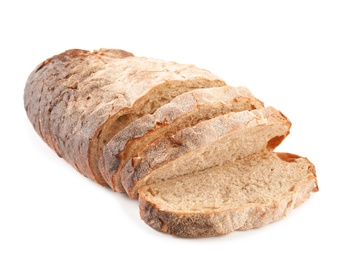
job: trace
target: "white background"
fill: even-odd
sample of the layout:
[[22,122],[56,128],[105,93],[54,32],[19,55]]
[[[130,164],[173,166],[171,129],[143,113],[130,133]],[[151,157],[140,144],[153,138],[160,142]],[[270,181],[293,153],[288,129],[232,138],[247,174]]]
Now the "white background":
[[[0,1],[0,47],[1,118],[0,239],[0,259],[111,259],[115,258],[138,259],[193,259],[197,257],[211,259],[215,258],[246,259],[338,259],[337,246],[337,160],[337,104],[336,89],[338,85],[338,10],[334,1],[175,1],[34,1],[14,1]],[[262,101],[279,109],[293,122],[291,133],[277,150],[295,153],[309,158],[316,165],[320,192],[314,193],[308,201],[281,221],[261,228],[248,231],[240,231],[221,237],[197,239],[182,239],[154,231],[139,218],[138,203],[86,179],[60,158],[38,137],[26,116],[23,105],[23,91],[28,74],[43,60],[71,48],[94,50],[102,47],[124,49],[137,55],[194,64],[211,71],[233,86],[246,86]]]

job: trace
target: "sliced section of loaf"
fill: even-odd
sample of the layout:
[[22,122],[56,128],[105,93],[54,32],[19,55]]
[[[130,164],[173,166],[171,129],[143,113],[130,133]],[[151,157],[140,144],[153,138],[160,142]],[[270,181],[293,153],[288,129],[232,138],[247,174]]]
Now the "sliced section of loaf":
[[99,172],[97,162],[104,144],[131,122],[145,114],[152,113],[178,95],[196,88],[208,88],[226,85],[223,81],[208,71],[193,66],[159,60],[140,57],[135,57],[130,53],[120,50],[101,49],[93,52],[82,50],[69,50],[44,61],[30,75],[26,84],[24,96],[25,108],[29,118],[35,129],[48,145],[80,172],[90,178],[103,185],[106,183]]
[[288,135],[291,124],[289,120],[280,112],[272,107],[262,109],[230,113],[205,121],[199,123],[192,127],[186,128],[176,133],[175,135],[157,140],[143,150],[138,157],[134,157],[126,163],[120,174],[122,183],[126,191],[131,198],[137,198],[139,188],[144,185],[163,180],[190,173],[194,171],[200,171],[217,165],[221,165],[233,160],[245,157],[251,154],[259,152],[263,150],[273,150]]
[[247,110],[258,109],[263,107],[262,102],[253,97],[249,90],[243,87],[234,88],[229,86],[204,89],[196,89],[182,94],[173,99],[170,103],[166,104],[161,107],[153,114],[148,114],[139,119],[134,121],[113,137],[109,143],[105,145],[100,162],[100,171],[106,181],[115,191],[124,192],[124,189],[121,183],[119,172],[131,158],[138,156],[139,151],[151,144],[154,140],[175,134],[177,131],[194,125],[201,121],[210,119],[226,113]]
[[262,226],[278,220],[284,217],[294,208],[301,204],[310,197],[310,192],[318,190],[315,172],[315,168],[312,163],[305,158],[290,154],[270,152],[255,154],[243,159],[230,162],[224,166],[219,166],[162,182],[142,187],[139,191],[140,209],[141,218],[150,226],[156,230],[183,237],[198,237],[215,236],[229,233],[235,230],[245,230]]

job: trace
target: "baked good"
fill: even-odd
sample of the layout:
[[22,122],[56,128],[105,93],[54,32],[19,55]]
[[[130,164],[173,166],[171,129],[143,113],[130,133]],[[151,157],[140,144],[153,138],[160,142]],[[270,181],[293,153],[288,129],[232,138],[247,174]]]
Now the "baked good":
[[139,191],[140,209],[141,218],[150,226],[159,231],[182,237],[203,237],[227,234],[235,230],[245,230],[259,227],[276,221],[284,217],[294,208],[300,205],[310,197],[311,192],[318,190],[314,165],[306,159],[293,154],[283,153],[264,152],[255,154],[239,160],[235,160],[223,166],[219,166],[161,182],[141,187]]
[[49,146],[82,174],[102,185],[110,185],[114,191],[126,192],[129,197],[140,200],[140,213],[143,220],[154,229],[178,236],[189,237],[201,237],[225,234],[238,229],[242,230],[261,226],[279,219],[308,198],[311,192],[318,190],[314,166],[309,160],[293,154],[272,152],[289,133],[291,122],[279,111],[272,107],[264,108],[263,103],[257,99],[245,88],[227,86],[224,81],[208,71],[194,66],[135,56],[129,52],[113,49],[101,49],[93,52],[73,49],[51,57],[36,67],[27,80],[24,93],[24,104],[28,117],[36,131]]
[[195,171],[200,171],[215,166],[225,164],[229,161],[247,156],[265,149],[271,151],[280,144],[285,137],[289,134],[291,123],[281,112],[271,107],[249,111],[235,112],[219,116],[199,123],[192,127],[185,128],[171,136],[165,137],[155,141],[150,145],[144,148],[137,157],[130,159],[120,173],[122,183],[129,197],[133,198],[137,198],[138,194],[138,189],[144,185],[154,182],[161,181],[189,173]]
[[114,135],[136,119],[154,111],[161,106],[169,102],[178,95],[196,88],[205,88],[222,86],[226,85],[223,80],[206,70],[200,69],[194,66],[141,57],[136,57],[132,54],[123,50],[107,49],[92,52],[83,50],[72,49],[48,59],[42,63],[29,75],[24,92],[24,101],[27,114],[35,129],[47,144],[81,173],[104,186],[105,182],[98,169],[98,161],[104,144],[108,142]]
[[144,147],[148,147],[152,142],[164,136],[169,136],[184,128],[192,126],[201,121],[207,120],[226,113],[247,110],[258,109],[263,107],[263,103],[255,98],[253,96],[247,88],[241,87],[236,88],[228,86],[202,89],[196,89],[182,94],[173,99],[171,102],[164,105],[158,109],[152,114],[148,114],[134,121],[114,136],[104,147],[102,156],[99,165],[100,171],[107,183],[116,191],[125,192],[121,182],[119,172],[131,158],[135,157]]

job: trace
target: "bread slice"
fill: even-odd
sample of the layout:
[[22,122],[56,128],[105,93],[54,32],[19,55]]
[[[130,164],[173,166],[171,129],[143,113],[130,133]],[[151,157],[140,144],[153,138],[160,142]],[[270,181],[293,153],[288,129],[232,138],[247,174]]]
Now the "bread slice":
[[284,217],[294,208],[301,204],[310,197],[310,192],[318,190],[314,165],[308,160],[293,154],[268,152],[255,154],[239,160],[232,161],[223,166],[219,166],[165,181],[141,187],[139,191],[140,211],[141,218],[150,226],[156,230],[182,237],[202,237],[222,235],[237,230],[245,230],[262,226],[276,221]]
[[178,95],[196,88],[207,88],[227,85],[223,81],[208,71],[193,66],[135,56],[127,51],[108,49],[103,49],[92,52],[74,49],[65,52],[48,59],[38,66],[30,75],[27,81],[24,94],[24,101],[27,114],[35,129],[48,145],[80,172],[104,186],[105,182],[100,173],[98,166],[98,159],[102,151],[103,146],[116,134],[133,121],[149,113],[154,113],[156,109],[169,102]]
[[200,171],[215,166],[224,164],[230,161],[245,157],[251,154],[259,152],[265,149],[272,150],[281,143],[284,138],[288,135],[291,124],[289,120],[279,111],[270,106],[262,109],[230,113],[205,121],[199,123],[192,127],[186,128],[178,132],[174,135],[157,140],[143,150],[138,156],[128,161],[120,173],[122,183],[129,197],[133,198],[137,198],[138,194],[138,189],[144,185],[163,180],[190,173],[193,171]]
[[138,155],[139,151],[151,144],[155,140],[165,136],[169,136],[184,128],[192,126],[203,120],[207,120],[226,113],[247,110],[258,109],[263,107],[263,103],[255,98],[246,87],[235,87],[226,86],[220,87],[204,89],[197,89],[181,94],[168,103],[157,109],[154,114],[148,114],[134,121],[113,137],[109,143],[105,145],[99,165],[100,171],[109,185],[116,191],[125,192],[120,179],[119,171],[124,168],[126,162],[132,158]]

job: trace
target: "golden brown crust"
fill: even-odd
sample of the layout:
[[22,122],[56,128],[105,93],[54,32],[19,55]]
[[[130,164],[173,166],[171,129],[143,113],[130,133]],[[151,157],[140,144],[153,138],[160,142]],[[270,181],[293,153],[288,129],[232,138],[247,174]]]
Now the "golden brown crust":
[[96,109],[97,102],[108,103],[111,98],[104,98],[104,92],[101,92],[100,85],[105,84],[105,79],[102,77],[93,78],[92,75],[104,69],[107,59],[113,58],[119,59],[133,56],[132,54],[121,50],[108,51],[104,50],[97,51],[92,53],[84,50],[73,49],[52,57],[41,64],[31,73],[27,81],[24,96],[25,106],[28,116],[36,130],[49,146],[55,150],[57,154],[66,160],[79,171],[86,176],[93,179],[102,184],[103,184],[101,179],[93,175],[88,162],[88,153],[90,141],[96,130],[106,120],[107,112],[112,109],[106,106],[100,109]]

